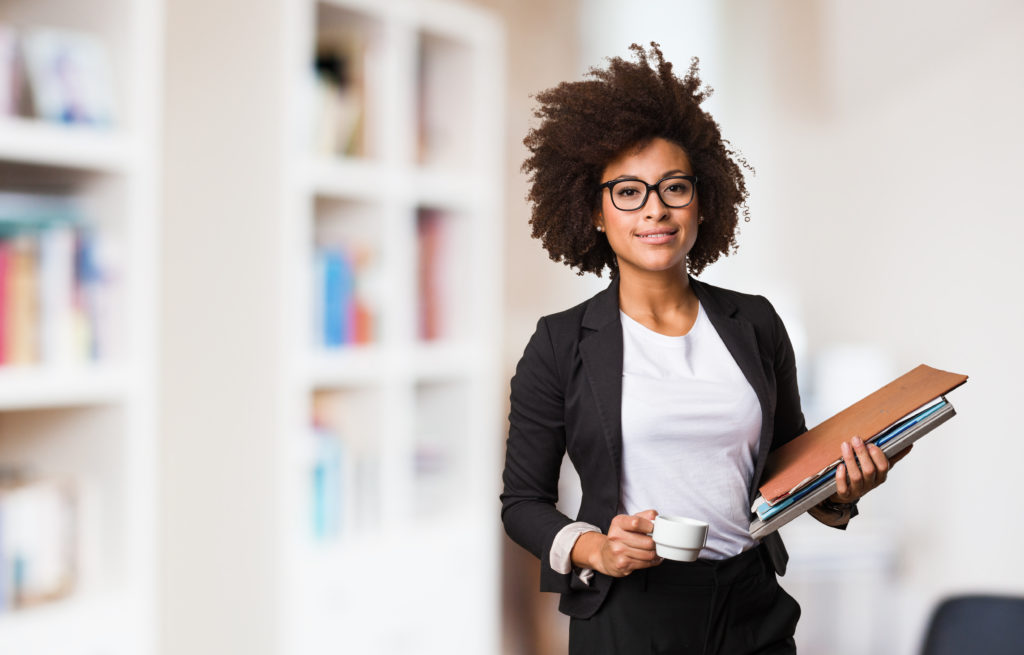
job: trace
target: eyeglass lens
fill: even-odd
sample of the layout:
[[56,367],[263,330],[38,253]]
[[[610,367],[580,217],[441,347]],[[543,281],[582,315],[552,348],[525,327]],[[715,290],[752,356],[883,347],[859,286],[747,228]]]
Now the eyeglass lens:
[[[637,180],[621,180],[612,185],[610,190],[613,203],[619,210],[628,211],[639,209],[647,202],[648,188],[645,182]],[[690,180],[679,177],[671,177],[660,181],[657,190],[663,203],[667,206],[675,208],[686,206],[692,199],[694,191],[694,185]]]

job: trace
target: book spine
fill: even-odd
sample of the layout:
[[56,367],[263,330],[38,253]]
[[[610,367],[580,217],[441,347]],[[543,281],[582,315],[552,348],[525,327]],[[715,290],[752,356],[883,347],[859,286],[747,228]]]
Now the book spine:
[[348,345],[356,341],[355,291],[356,283],[356,272],[353,260],[347,250],[339,249],[336,253],[340,267],[339,296],[337,301],[341,311],[340,321],[342,329],[341,338],[341,344]]
[[373,288],[374,280],[369,266],[373,259],[369,251],[356,248],[339,246],[320,246],[314,253],[314,303],[313,312],[317,343],[329,348],[336,348],[349,345],[371,343],[376,335],[375,295],[380,291]]
[[74,321],[74,303],[73,298],[76,284],[74,269],[75,236],[72,226],[64,224],[55,226],[42,232],[39,241],[39,254],[40,357],[43,363],[53,365],[66,365],[72,363],[76,357],[73,335]]
[[124,323],[120,318],[121,299],[120,294],[122,287],[120,283],[123,258],[121,242],[113,238],[110,234],[92,229],[86,228],[82,230],[87,234],[86,242],[91,251],[91,258],[93,262],[92,275],[88,282],[89,311],[87,316],[90,335],[90,360],[112,360],[117,357],[126,340],[122,331]]
[[311,105],[314,114],[313,149],[318,154],[358,157],[367,155],[364,119],[366,115],[363,82],[366,53],[366,45],[363,40],[348,32],[320,31],[318,37],[311,84],[313,101]]
[[8,293],[10,304],[7,350],[5,354],[5,361],[12,364],[30,364],[38,360],[38,345],[37,330],[39,314],[38,305],[38,253],[36,241],[30,236],[23,233],[13,238]]
[[424,210],[419,213],[418,228],[419,261],[420,339],[433,340],[441,337],[440,276],[440,262],[439,252],[441,245],[441,233],[443,218],[438,212],[431,210]]
[[0,492],[0,611],[17,609],[65,597],[73,590],[76,577],[76,503],[74,489],[65,481],[44,479],[7,488]]
[[6,239],[0,239],[0,366],[6,363],[9,337],[9,319],[10,313],[8,287],[10,283],[10,245]]
[[323,253],[323,296],[321,300],[323,311],[324,344],[329,347],[338,347],[349,343],[351,339],[351,320],[350,316],[351,292],[351,268],[343,252],[336,249],[325,249]]
[[322,540],[334,538],[340,534],[344,518],[342,511],[343,496],[342,491],[342,476],[344,457],[343,441],[334,431],[324,428],[314,428],[315,456],[313,471],[313,522],[314,536]]
[[317,254],[318,300],[317,304],[320,309],[321,342],[324,346],[333,347],[341,344],[340,308],[337,303],[340,291],[340,276],[339,265],[336,258],[332,252],[322,248]]
[[16,114],[18,109],[18,85],[17,42],[16,32],[12,26],[0,24],[0,116],[11,116]]
[[100,300],[98,296],[102,290],[102,276],[97,256],[96,237],[91,231],[83,230],[79,233],[76,245],[75,268],[75,289],[76,305],[79,309],[78,314],[81,318],[78,322],[77,348],[84,359],[93,360],[99,358],[100,344],[98,332],[98,317]]

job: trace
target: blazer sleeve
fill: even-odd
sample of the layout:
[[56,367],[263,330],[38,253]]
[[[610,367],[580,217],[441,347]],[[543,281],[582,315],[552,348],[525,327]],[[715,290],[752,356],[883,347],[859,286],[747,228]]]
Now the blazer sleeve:
[[[768,302],[774,321],[774,362],[777,390],[777,403],[775,419],[775,430],[772,446],[773,450],[806,431],[807,429],[800,402],[794,351],[784,324],[772,306]],[[858,515],[858,510],[855,504],[851,509],[850,520]],[[847,523],[829,526],[845,531]]]
[[794,350],[783,321],[769,301],[765,300],[768,306],[772,320],[772,340],[774,355],[774,370],[777,392],[773,438],[771,449],[777,448],[808,430],[802,411],[797,376],[797,370]]
[[570,574],[559,574],[550,568],[549,551],[556,534],[572,520],[556,509],[559,473],[566,446],[564,387],[560,381],[556,356],[546,318],[541,318],[528,344],[511,381],[509,427],[503,476],[504,489],[500,496],[502,521],[508,537],[541,559],[541,591],[565,592],[570,590]]

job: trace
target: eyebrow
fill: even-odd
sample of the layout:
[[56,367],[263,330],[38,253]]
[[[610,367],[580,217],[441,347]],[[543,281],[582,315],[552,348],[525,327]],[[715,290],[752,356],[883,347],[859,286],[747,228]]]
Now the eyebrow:
[[[660,180],[677,174],[680,175],[693,175],[680,169],[672,169],[662,174]],[[640,177],[628,174],[624,174],[610,180],[612,181],[625,180],[636,180],[643,181]]]

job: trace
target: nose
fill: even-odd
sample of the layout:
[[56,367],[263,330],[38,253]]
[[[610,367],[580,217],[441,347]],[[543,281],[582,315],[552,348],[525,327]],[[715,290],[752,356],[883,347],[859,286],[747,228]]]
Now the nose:
[[647,198],[643,208],[645,218],[650,218],[660,220],[668,217],[668,207],[664,203],[657,188],[649,189]]

